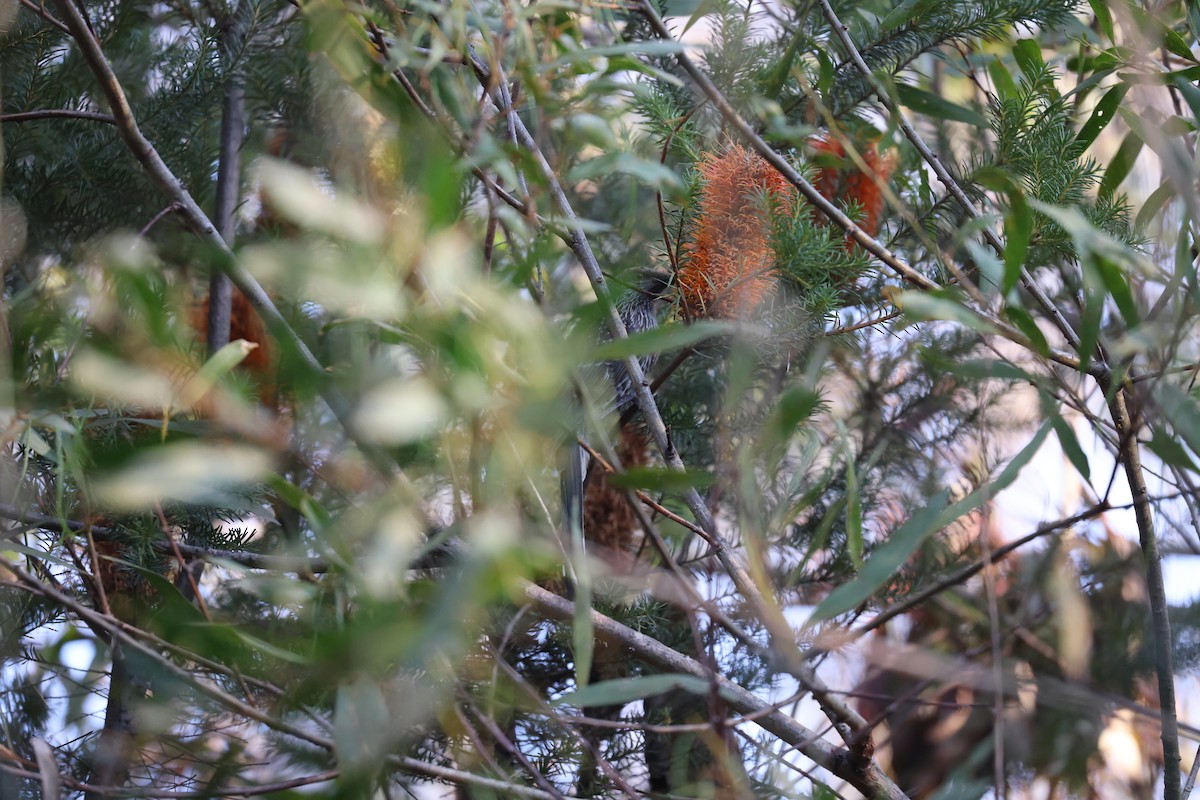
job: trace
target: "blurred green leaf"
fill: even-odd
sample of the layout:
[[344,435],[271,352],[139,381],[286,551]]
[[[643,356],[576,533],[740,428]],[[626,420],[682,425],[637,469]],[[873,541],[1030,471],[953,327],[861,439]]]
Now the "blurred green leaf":
[[1123,140],[1117,152],[1109,162],[1102,179],[1099,190],[1101,194],[1110,194],[1114,192],[1131,172],[1134,164],[1144,145],[1143,139],[1131,130]]
[[1033,215],[1022,191],[1016,190],[1010,194],[1010,207],[1005,216],[1005,228],[1006,238],[1004,256],[1004,280],[1001,290],[1005,296],[1015,287],[1020,280],[1033,230]]
[[598,346],[592,354],[591,359],[595,361],[612,361],[635,356],[667,352],[693,346],[719,336],[735,333],[740,328],[736,324],[720,321],[707,320],[687,325],[667,325],[631,335],[624,339],[608,341]]
[[114,507],[125,509],[153,509],[156,504],[172,501],[223,506],[236,506],[240,503],[232,494],[266,478],[272,467],[272,457],[257,448],[232,444],[225,445],[187,442],[140,451],[129,464],[116,472],[95,480],[97,494]]
[[[1195,396],[1170,383],[1163,382],[1158,385],[1156,394],[1160,407],[1179,437],[1183,439],[1192,453],[1200,453],[1200,409]],[[1174,452],[1160,441],[1159,446],[1169,454]]]
[[1176,195],[1176,189],[1173,181],[1167,180],[1162,183],[1143,203],[1135,221],[1135,229],[1144,230],[1152,220],[1158,217],[1166,203]]
[[1167,464],[1196,472],[1200,472],[1192,456],[1185,447],[1180,444],[1177,438],[1168,433],[1162,425],[1155,425],[1151,427],[1153,437],[1146,443],[1150,450]]
[[919,113],[936,118],[966,123],[984,129],[988,124],[983,116],[971,109],[948,101],[943,98],[914,86],[897,83],[896,88],[897,98],[901,104]]
[[847,439],[846,450],[846,485],[847,549],[852,562],[856,568],[861,568],[863,564],[863,550],[862,501],[854,461],[854,454]]
[[937,523],[945,510],[945,504],[949,496],[948,492],[942,492],[932,498],[925,508],[915,513],[903,524],[892,532],[883,544],[874,549],[856,578],[837,587],[816,607],[811,618],[813,622],[826,620],[856,608],[887,582],[915,551],[926,538],[938,532]]
[[1020,96],[1016,83],[1006,66],[997,57],[989,61],[988,71],[1001,97],[1007,99],[1016,99]]
[[1098,26],[1103,34],[1107,37],[1110,42],[1116,39],[1111,15],[1108,9],[1106,0],[1088,0],[1090,6],[1094,14]]
[[701,696],[709,694],[711,690],[709,682],[699,677],[686,674],[658,674],[605,681],[592,684],[585,688],[567,694],[554,701],[553,706],[572,706],[582,708],[622,704],[674,691],[682,691]]
[[1090,480],[1090,467],[1088,459],[1081,446],[1074,430],[1060,414],[1052,411],[1048,416],[1065,454],[1085,481]]
[[947,506],[949,492],[941,492],[922,509],[914,513],[880,545],[872,551],[863,568],[855,579],[839,586],[822,601],[813,612],[812,621],[817,622],[830,619],[855,608],[866,601],[887,582],[924,541],[961,517],[988,502],[1012,483],[1040,448],[1052,427],[1048,421],[1034,435],[1030,442],[1017,453],[994,480],[960,500]]
[[1033,39],[1018,39],[1013,45],[1013,54],[1016,62],[1026,76],[1038,75],[1045,67],[1040,45]]
[[706,472],[682,471],[662,468],[640,467],[628,467],[621,472],[607,475],[608,482],[617,488],[644,489],[657,492],[672,493],[682,492],[692,488],[703,488],[712,484],[714,476]]
[[983,334],[995,333],[994,326],[974,313],[960,300],[947,295],[941,296],[923,292],[910,291],[899,294],[895,301],[897,306],[903,310],[905,316],[917,320],[943,320],[957,323]]

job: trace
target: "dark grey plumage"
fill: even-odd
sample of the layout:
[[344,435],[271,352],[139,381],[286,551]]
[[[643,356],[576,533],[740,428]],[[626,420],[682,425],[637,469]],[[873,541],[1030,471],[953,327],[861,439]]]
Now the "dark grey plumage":
[[[662,270],[642,269],[637,271],[638,283],[617,301],[617,309],[629,336],[658,328],[662,310],[669,301],[673,287],[671,274]],[[636,391],[624,362],[612,361],[607,364],[609,377],[613,386],[613,408],[618,418],[636,403]],[[648,373],[657,361],[657,354],[648,354],[638,357],[643,373]]]
[[[637,282],[633,288],[617,300],[616,306],[629,336],[657,328],[662,311],[670,301],[673,288],[671,274],[660,270],[640,269],[635,271]],[[566,462],[561,477],[564,521],[567,531],[580,532],[584,529],[582,520],[584,485],[588,456],[582,447],[574,445],[567,448]],[[611,385],[611,399],[603,410],[607,412],[611,409],[619,418],[636,405],[636,391],[624,361],[607,362],[604,372]],[[647,354],[638,359],[644,373],[648,372],[657,360],[657,354]],[[601,338],[606,341],[612,338],[606,327]]]

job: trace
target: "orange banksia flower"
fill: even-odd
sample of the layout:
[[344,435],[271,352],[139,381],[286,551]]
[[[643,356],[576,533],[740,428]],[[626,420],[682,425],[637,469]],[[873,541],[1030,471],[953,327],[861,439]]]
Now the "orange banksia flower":
[[693,236],[683,247],[684,257],[676,278],[684,314],[688,319],[742,317],[752,312],[774,293],[778,281],[773,269],[775,257],[772,241],[771,202],[781,203],[789,209],[795,201],[795,191],[782,175],[758,155],[734,143],[722,150],[706,154],[698,166],[703,182]]
[[[894,169],[894,157],[880,155],[874,142],[857,147],[868,171],[859,170],[852,162],[845,165],[827,165],[820,168],[814,180],[814,187],[827,199],[844,204],[856,203],[863,211],[858,224],[868,235],[875,236],[878,232],[884,208],[884,200],[881,184],[886,182]],[[837,159],[847,159],[846,150],[841,142],[830,138],[818,138],[811,142],[812,149],[817,153],[827,154]],[[820,222],[825,219],[818,214]]]
[[[262,403],[270,408],[277,404],[277,392],[275,384],[275,368],[273,347],[266,328],[254,307],[242,292],[235,289],[232,296],[229,341],[242,339],[256,346],[239,365],[239,371],[251,377],[256,383]],[[191,326],[202,342],[206,332],[210,298],[206,297],[200,304],[194,307],[190,321]]]

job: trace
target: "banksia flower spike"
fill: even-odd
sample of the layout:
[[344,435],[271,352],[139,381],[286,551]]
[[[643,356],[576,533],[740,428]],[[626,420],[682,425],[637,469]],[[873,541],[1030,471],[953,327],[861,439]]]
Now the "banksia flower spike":
[[775,256],[772,240],[771,205],[790,211],[796,200],[795,190],[782,175],[758,155],[736,144],[731,144],[724,149],[706,154],[698,165],[703,184],[693,235],[684,246],[682,263],[676,278],[682,309],[687,318],[739,318],[750,314],[775,292],[778,279],[773,268]]

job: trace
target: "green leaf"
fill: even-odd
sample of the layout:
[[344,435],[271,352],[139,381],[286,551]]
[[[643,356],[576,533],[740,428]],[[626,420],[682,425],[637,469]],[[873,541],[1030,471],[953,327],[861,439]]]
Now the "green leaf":
[[[776,100],[783,88],[787,83],[795,58],[806,38],[801,28],[796,29],[787,48],[771,76],[764,89],[765,96]],[[819,83],[818,90],[822,90]]]
[[847,436],[846,440],[846,479],[847,521],[846,525],[847,545],[847,550],[852,562],[856,568],[861,568],[863,564],[863,545],[862,508],[860,490],[855,470],[854,454]]
[[1038,430],[1030,441],[1006,466],[992,482],[976,490],[961,500],[947,506],[948,492],[942,492],[920,511],[915,513],[889,536],[887,541],[874,550],[861,572],[853,581],[841,585],[822,601],[815,610],[812,618],[814,622],[828,619],[856,608],[890,580],[897,570],[916,550],[925,539],[989,501],[1001,491],[1011,485],[1041,446],[1052,428],[1047,422]]
[[1166,464],[1194,471],[1200,471],[1191,455],[1186,448],[1182,446],[1176,438],[1170,435],[1162,425],[1153,425],[1152,430],[1152,436],[1147,445],[1151,451],[1157,455]]
[[685,33],[704,16],[720,11],[723,7],[721,0],[699,0],[695,9],[682,29],[682,33]]
[[1104,173],[1099,189],[1101,195],[1113,193],[1129,174],[1144,144],[1142,138],[1135,132],[1131,130],[1126,136]]
[[1136,217],[1135,226],[1136,230],[1144,230],[1153,218],[1157,216],[1165,205],[1177,192],[1175,184],[1172,180],[1166,180],[1144,202]]
[[1013,55],[1018,65],[1027,77],[1038,74],[1044,70],[1044,62],[1039,44],[1034,39],[1021,39],[1013,44]]
[[279,647],[237,628],[226,626],[221,627],[228,627],[233,634],[244,643],[256,651],[263,653],[278,660],[294,664],[305,665],[312,663],[311,659],[299,653]]
[[1188,61],[1195,63],[1197,60],[1188,44],[1178,32],[1168,27],[1164,27],[1163,38],[1163,44],[1172,53]]
[[1088,459],[1082,448],[1074,430],[1059,413],[1050,413],[1049,419],[1058,438],[1065,454],[1075,468],[1085,480],[1090,480],[1090,467]]
[[1003,99],[1018,99],[1020,95],[1017,85],[1008,69],[998,58],[994,58],[989,65],[988,70],[998,92]]
[[695,345],[715,337],[732,333],[739,328],[734,324],[718,321],[701,321],[688,325],[667,325],[651,330],[632,335],[622,340],[615,340],[599,345],[592,354],[591,360],[598,361],[618,360],[633,356],[667,352]]
[[568,705],[581,708],[623,704],[673,691],[682,691],[703,696],[710,692],[711,687],[708,681],[696,676],[684,674],[658,674],[598,682],[556,699],[551,705],[558,707]]
[[1191,82],[1181,77],[1175,77],[1172,81],[1172,83],[1182,96],[1192,112],[1194,120],[1200,123],[1200,90]]
[[1112,260],[1100,254],[1095,254],[1092,261],[1102,283],[1117,306],[1128,326],[1132,328],[1140,323],[1140,316],[1134,296],[1123,271],[1119,265]]
[[973,359],[962,361],[948,358],[937,350],[930,350],[923,353],[925,362],[931,369],[977,380],[989,379],[1022,381],[1032,383],[1037,382],[1033,375],[1008,361],[979,359]]
[[1005,216],[1005,228],[1006,238],[1004,256],[1004,279],[1002,287],[1002,294],[1007,295],[1019,282],[1033,231],[1033,215],[1023,193],[1018,189],[1010,193],[1010,207]]
[[805,420],[809,419],[820,405],[821,396],[806,385],[796,385],[789,388],[782,393],[764,424],[764,432],[771,436],[774,441],[787,441]]
[[971,109],[948,101],[937,95],[910,85],[897,83],[896,88],[897,98],[901,104],[917,112],[936,118],[962,122],[981,128],[987,128],[987,122],[982,115]]
[[880,32],[888,31],[900,26],[917,16],[923,9],[929,5],[929,0],[905,0],[889,12],[879,24]]
[[712,475],[706,472],[684,471],[663,468],[633,467],[620,472],[607,475],[608,483],[619,488],[640,489],[669,493],[681,492],[694,488],[703,488],[711,485],[714,479]]
[[983,334],[995,334],[995,326],[981,318],[960,302],[949,298],[923,292],[909,291],[900,293],[895,299],[895,304],[904,312],[905,316],[919,320],[942,320],[956,322]]
[[859,574],[855,579],[838,587],[817,606],[812,615],[813,622],[829,619],[857,607],[888,581],[925,539],[939,530],[937,523],[945,509],[945,503],[949,496],[948,492],[943,492],[932,499],[931,503],[911,516],[905,523],[891,533],[886,542],[875,549]]
[[[590,679],[594,653],[595,639],[592,615],[592,578],[585,558],[573,559],[575,577],[572,640],[576,685],[585,692]],[[575,541],[574,546],[579,553],[583,554],[582,532],[577,524],[573,524],[572,536]]]
[[1163,382],[1158,386],[1157,397],[1160,407],[1179,437],[1181,437],[1193,453],[1200,453],[1200,408],[1197,404],[1196,398],[1173,384]]
[[271,475],[266,482],[280,499],[289,506],[302,514],[313,529],[314,533],[321,535],[328,531],[332,523],[332,517],[326,509],[311,495],[282,476],[278,475]]
[[578,164],[569,171],[568,180],[573,183],[599,177],[608,177],[614,174],[622,174],[627,175],[652,188],[666,192],[679,190],[683,188],[682,182],[674,170],[656,160],[639,157],[629,152],[610,152]]
[[1118,107],[1129,89],[1129,85],[1125,83],[1120,83],[1108,90],[1097,103],[1090,117],[1081,128],[1076,137],[1076,141],[1085,148],[1091,144],[1116,115]]
[[554,60],[539,66],[543,70],[556,68],[600,57],[614,57],[640,55],[645,56],[665,56],[672,55],[683,50],[683,45],[678,42],[656,40],[654,41],[641,41],[617,45],[590,47],[572,50]]
[[1107,7],[1106,0],[1088,0],[1089,4],[1095,15],[1096,21],[1099,28],[1110,41],[1115,41],[1115,33],[1111,15]]

